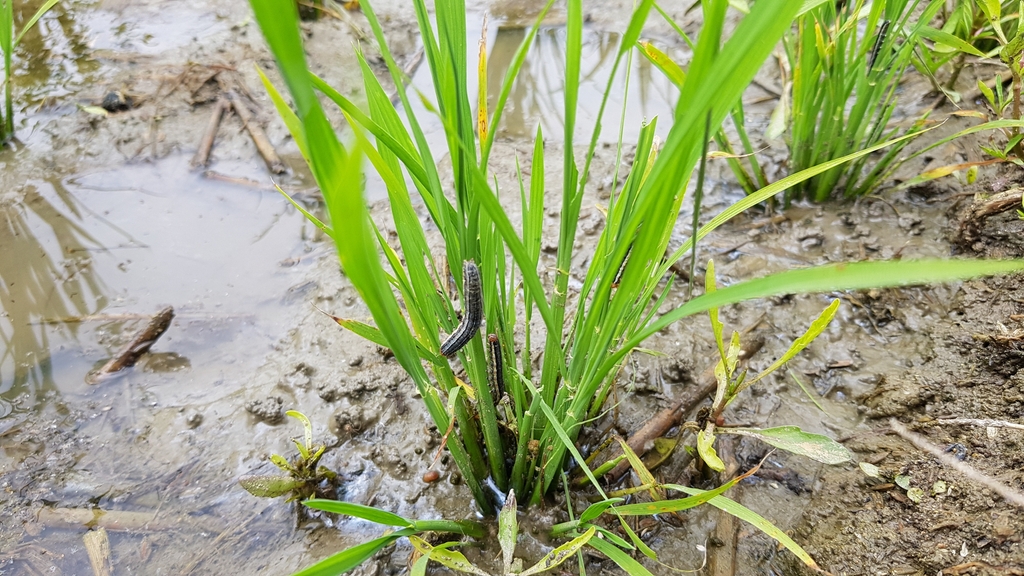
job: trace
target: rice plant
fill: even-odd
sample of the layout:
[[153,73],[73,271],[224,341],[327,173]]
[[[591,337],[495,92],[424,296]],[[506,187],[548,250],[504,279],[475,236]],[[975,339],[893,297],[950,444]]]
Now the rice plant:
[[12,86],[13,82],[12,56],[14,51],[27,31],[47,12],[56,5],[59,0],[48,0],[25,22],[20,31],[15,34],[13,0],[1,0],[0,5],[0,49],[3,53],[4,63],[4,81],[5,113],[0,124],[0,141],[5,141],[14,134]]
[[[1024,263],[1012,261],[862,263],[796,270],[713,290],[660,317],[656,313],[672,288],[668,269],[703,237],[737,214],[800,183],[911,136],[904,136],[823,162],[756,191],[701,227],[683,247],[665,256],[689,180],[704,153],[709,136],[717,132],[762,63],[790,27],[802,3],[785,0],[759,0],[726,38],[726,0],[703,1],[704,22],[686,70],[671,130],[660,149],[654,141],[655,119],[641,129],[630,175],[608,200],[605,225],[581,287],[570,298],[569,281],[580,210],[601,128],[600,120],[581,155],[575,139],[583,24],[582,0],[567,0],[564,108],[564,132],[559,136],[563,181],[546,182],[544,136],[538,131],[529,161],[530,175],[510,184],[493,180],[488,167],[498,125],[516,75],[553,0],[546,4],[514,57],[491,111],[484,96],[468,92],[466,8],[462,0],[436,0],[433,20],[423,0],[413,0],[435,94],[409,94],[371,2],[361,4],[407,115],[402,117],[360,53],[367,104],[365,111],[306,69],[294,5],[288,1],[252,0],[254,11],[291,94],[292,106],[264,76],[265,85],[323,192],[331,222],[317,222],[334,239],[344,272],[372,314],[374,324],[336,317],[340,325],[392,351],[415,385],[480,510],[492,515],[514,492],[525,505],[534,505],[551,492],[571,461],[584,462],[574,443],[586,423],[599,415],[624,361],[646,338],[681,318],[741,301],[772,295],[933,282],[1019,270]],[[399,246],[391,246],[372,219],[359,186],[363,162],[367,159],[386,185]],[[552,280],[541,278],[541,228],[547,189],[560,190],[560,225]],[[412,97],[418,97],[444,126],[451,173],[442,175],[435,160],[441,151],[429,147],[419,118],[409,112]],[[601,105],[602,112],[619,70],[637,43],[654,1],[642,0],[628,22]],[[333,101],[348,119],[353,141],[346,150],[328,122],[315,91]],[[443,258],[430,252],[429,234],[437,234],[445,245]],[[612,498],[588,518],[622,510]],[[430,229],[416,216],[413,193],[429,215]],[[518,223],[509,217],[508,201],[519,201],[523,217]],[[587,466],[581,466],[600,496],[604,490]],[[449,274],[455,279],[459,307],[447,288]],[[686,502],[694,505],[718,497],[718,492]],[[532,364],[536,352],[541,352],[539,372]]]
[[[977,28],[977,32],[971,35],[970,41],[956,42],[957,37],[951,35],[949,51],[960,54],[962,58],[968,55],[983,57],[996,56],[1006,68],[1010,85],[1009,90],[1004,92],[1004,81],[1002,75],[997,75],[991,86],[979,80],[977,86],[990,108],[995,119],[1008,118],[1021,121],[1022,58],[1024,54],[1024,13],[1019,2],[1006,8],[998,2],[982,2],[977,5],[978,16],[972,22],[980,20],[985,23]],[[986,152],[997,160],[1011,161],[1024,166],[1024,147],[1020,144],[1024,137],[1017,126],[1003,129],[1008,143],[1002,148],[982,147]],[[952,19],[946,23],[958,23],[961,31],[965,28],[970,29],[962,19]],[[982,53],[976,46],[986,46],[995,45],[988,52]],[[1013,13],[1011,8],[1016,8],[1017,12]],[[940,39],[950,41],[945,36]]]
[[[912,134],[922,130],[924,117],[906,128],[890,128],[899,82],[913,59],[920,31],[943,5],[942,0],[931,0],[915,23],[910,20],[918,7],[918,0],[881,0],[869,3],[859,0],[855,2],[825,2],[798,19],[795,33],[788,35],[785,42],[786,54],[792,76],[790,120],[787,138],[791,156],[791,169],[795,172],[876,144],[900,134]],[[787,193],[787,199],[806,198],[819,202],[836,197],[854,198],[870,193],[883,182],[882,178],[907,142],[891,146],[881,158],[865,157],[812,178]]]
[[937,29],[927,25],[919,28],[921,39],[931,41],[930,45],[922,44],[916,55],[915,66],[929,76],[936,74],[943,65],[950,64],[951,70],[948,78],[940,89],[944,90],[955,99],[960,96],[952,92],[968,57],[987,58],[997,58],[1003,46],[1016,35],[1019,28],[1020,8],[1019,0],[1009,0],[1001,2],[990,2],[982,0],[965,0],[951,4],[943,4],[937,17],[943,23]]
[[[914,64],[930,76],[946,62],[952,62],[952,70],[945,86],[941,88],[952,99],[959,99],[959,94],[951,91],[968,57],[1001,62],[1006,68],[992,80],[978,79],[977,84],[978,92],[989,107],[988,123],[981,125],[1002,131],[1005,140],[1000,145],[979,146],[990,158],[934,168],[904,183],[905,187],[963,170],[976,172],[979,166],[1005,162],[1011,162],[1024,167],[1024,151],[1021,115],[1022,58],[1024,52],[1024,11],[1019,0],[1014,2],[959,2],[949,13],[941,14],[944,22],[940,30],[925,26],[919,28],[921,39]],[[889,169],[889,174],[906,159],[902,159]],[[930,46],[924,43],[924,38],[931,42]],[[1009,89],[1003,87],[1009,81]],[[911,158],[921,154],[917,151]]]

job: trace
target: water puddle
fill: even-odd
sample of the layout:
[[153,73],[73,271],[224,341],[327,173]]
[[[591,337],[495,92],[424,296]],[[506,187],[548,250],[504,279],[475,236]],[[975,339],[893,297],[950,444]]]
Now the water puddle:
[[201,4],[196,7],[186,5],[169,8],[167,2],[144,3],[128,2],[121,0],[104,0],[97,5],[99,9],[85,12],[80,20],[90,29],[90,48],[97,51],[126,52],[142,55],[154,55],[184,46],[203,37],[222,32],[234,24],[219,17],[214,8],[203,9]]
[[[566,33],[564,26],[545,26],[539,30],[511,91],[498,132],[500,137],[529,140],[535,137],[538,125],[546,138],[560,140],[564,129],[565,47]],[[599,139],[603,142],[614,142],[618,140],[620,118],[623,122],[623,141],[629,143],[637,141],[641,126],[658,116],[660,121],[657,133],[663,137],[667,135],[679,90],[648,61],[635,53],[627,79],[625,58],[620,67],[606,106]],[[600,31],[587,27],[584,32],[575,138],[588,143],[598,118],[601,101],[621,43],[619,33]],[[528,30],[524,27],[499,25],[488,58],[488,96],[492,106],[497,99],[503,78]]]
[[[497,133],[497,138],[531,143],[540,128],[545,139],[561,141],[564,130],[565,28],[555,13],[539,29],[510,92]],[[657,117],[660,121],[655,133],[664,139],[671,125],[678,89],[646,59],[635,53],[627,76],[625,57],[620,65],[605,108],[599,142],[613,143],[618,141],[621,119],[623,143],[629,144],[636,141],[643,124]],[[586,26],[584,30],[575,137],[577,143],[584,144],[590,141],[602,100],[620,43],[620,34]],[[488,24],[487,88],[489,113],[493,113],[505,75],[535,18],[528,12],[505,14],[503,20]],[[471,15],[467,18],[468,54],[467,92],[475,95],[478,90],[478,45],[483,17]],[[447,150],[442,124],[413,96],[411,104],[433,150]],[[429,67],[424,62],[412,76],[412,87],[434,101],[434,91]],[[672,58],[684,58],[679,50],[668,50]]]
[[224,393],[209,384],[230,377],[226,365],[239,375],[258,366],[264,352],[289,326],[302,297],[305,271],[317,246],[313,227],[275,192],[254,190],[208,180],[189,170],[186,156],[174,156],[153,164],[138,164],[61,179],[30,179],[23,185],[24,201],[0,206],[5,225],[0,230],[0,276],[4,292],[0,327],[7,349],[0,365],[0,391],[23,411],[32,408],[45,391],[53,390],[63,395],[89,395],[83,377],[95,363],[108,357],[123,333],[134,331],[142,324],[130,315],[148,315],[167,305],[174,306],[179,316],[167,335],[154,347],[179,358],[164,369],[151,365],[152,377],[165,383],[183,380],[180,385],[161,389],[159,402],[173,404]]

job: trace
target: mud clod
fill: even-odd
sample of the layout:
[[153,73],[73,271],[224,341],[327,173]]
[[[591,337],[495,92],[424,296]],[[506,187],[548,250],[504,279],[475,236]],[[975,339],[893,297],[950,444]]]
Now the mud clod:
[[313,376],[315,372],[315,368],[301,362],[296,365],[294,370],[284,378],[283,384],[294,389],[308,389],[311,385]]
[[376,411],[358,405],[346,404],[336,410],[328,423],[332,433],[341,438],[350,437],[358,434],[366,430],[376,422],[379,415]]
[[258,420],[273,425],[281,423],[284,419],[283,398],[276,396],[270,396],[264,399],[250,401],[245,406],[246,411],[253,415]]
[[201,425],[203,421],[203,416],[199,411],[191,410],[185,414],[185,422],[186,426],[190,429],[194,429]]
[[316,390],[319,397],[326,402],[330,403],[336,401],[342,397],[341,391],[337,385],[325,383],[317,386]]

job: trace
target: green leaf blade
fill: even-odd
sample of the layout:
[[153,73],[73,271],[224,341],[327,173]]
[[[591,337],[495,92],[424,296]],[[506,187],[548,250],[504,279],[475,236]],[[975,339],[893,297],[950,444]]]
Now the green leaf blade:
[[819,462],[832,465],[847,462],[852,459],[852,455],[846,447],[827,436],[806,432],[795,426],[783,426],[767,429],[739,428],[718,428],[718,433],[728,433],[752,437],[756,438],[785,451],[807,457]]
[[351,516],[372,522],[384,525],[402,527],[409,527],[413,525],[413,521],[383,510],[359,504],[326,499],[309,499],[302,503],[308,507],[319,510],[332,513]]

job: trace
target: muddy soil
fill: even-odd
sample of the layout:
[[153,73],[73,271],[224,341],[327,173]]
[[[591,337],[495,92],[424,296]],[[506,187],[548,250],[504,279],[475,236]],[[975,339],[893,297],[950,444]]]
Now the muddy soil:
[[[245,3],[213,2],[200,8],[167,1],[106,1],[62,6],[25,40],[24,99],[16,145],[2,153],[0,210],[16,225],[0,233],[0,270],[8,287],[46,277],[4,300],[0,328],[13,358],[0,361],[0,573],[91,574],[82,535],[96,525],[109,529],[115,571],[160,574],[254,572],[283,575],[380,533],[379,526],[321,517],[298,523],[291,504],[253,498],[236,484],[240,475],[274,473],[270,454],[292,455],[301,426],[283,411],[299,409],[312,419],[316,439],[332,445],[322,463],[341,475],[341,498],[415,517],[474,518],[471,498],[445,455],[409,380],[386,353],[344,331],[315,308],[346,318],[369,317],[323,239],[271,189],[271,177],[236,117],[224,120],[209,169],[235,179],[229,183],[188,167],[219,91],[229,86],[246,95],[290,171],[276,179],[318,210],[311,177],[259,84],[253,63],[278,77]],[[1024,299],[1015,277],[926,288],[771,299],[724,309],[726,326],[737,329],[761,317],[771,330],[752,367],[768,366],[834,297],[844,300],[834,324],[789,367],[820,396],[821,413],[786,373],[766,380],[727,413],[728,422],[756,426],[792,424],[840,439],[863,461],[878,465],[885,478],[871,479],[854,464],[830,468],[774,452],[761,473],[738,486],[731,495],[793,535],[828,572],[841,574],[1019,574],[1024,562],[1024,514],[888,432],[888,419],[895,417],[1009,486],[1024,487],[1024,431],[943,423],[949,417],[1023,421],[1024,359],[1020,321]],[[956,242],[957,222],[974,194],[1020,185],[1020,172],[990,166],[971,187],[949,178],[923,189],[868,198],[850,205],[804,206],[745,214],[700,245],[700,260],[715,259],[721,284],[790,268],[838,261],[966,255],[1022,257],[1022,222],[1012,213],[990,219],[970,242]],[[637,527],[666,565],[647,564],[656,575],[703,566],[716,575],[800,573],[794,558],[758,532],[700,509]],[[623,372],[613,410],[596,426],[626,435],[682,393],[715,356],[706,318],[675,324],[645,343],[663,356],[638,355]],[[529,62],[493,155],[492,169],[506,190],[514,182],[516,157],[526,166],[537,123],[550,135],[560,131],[557,10]],[[358,72],[350,47],[369,28],[357,12],[350,22],[326,19],[303,24],[312,70],[358,99]],[[123,378],[89,386],[84,375],[130,338],[140,322],[116,315],[153,313],[162,305],[175,304],[180,316],[143,362]],[[584,205],[572,278],[581,281],[603,222],[599,208],[612,188],[617,151],[600,146]],[[594,90],[632,3],[622,0],[589,11],[585,70],[595,72]],[[537,2],[480,2],[472,10],[491,13],[491,65],[508,56]],[[633,125],[658,114],[664,130],[674,101],[669,85],[642,67],[635,78],[628,118]],[[412,11],[405,1],[375,2],[400,63],[414,59],[418,44]],[[703,220],[743,197],[724,164],[712,163]],[[549,545],[542,528],[562,519],[564,507],[556,500],[532,515],[521,545],[524,556],[539,557]],[[778,82],[767,65],[748,95],[751,133],[763,132]],[[401,573],[411,552],[402,544],[385,550],[356,573]],[[83,111],[114,90],[133,97],[134,108],[103,117]],[[666,24],[654,19],[645,34],[685,58],[686,50]],[[910,171],[963,161],[974,149],[950,146]],[[765,445],[742,440],[732,448],[744,470],[767,454]],[[677,457],[657,470],[666,482],[687,479],[685,460]],[[700,22],[679,2],[664,3],[689,34]],[[785,173],[783,144],[766,142],[772,176]],[[905,87],[908,113],[921,101],[928,85],[912,78]],[[917,504],[889,479],[898,473],[926,493]],[[370,178],[374,214],[386,223],[388,209]],[[685,282],[678,282],[661,313],[685,302]],[[546,245],[556,241],[558,210],[548,210]],[[588,556],[592,573],[618,573],[606,560]],[[466,554],[489,566],[494,550],[470,548]],[[580,137],[589,137],[589,102],[583,99]],[[559,162],[548,162],[548,182],[560,182]],[[426,93],[429,79],[422,68],[412,82]],[[938,131],[953,132],[969,121],[955,118]],[[684,238],[691,213],[685,207],[677,234]],[[436,483],[421,480],[431,469],[440,473]],[[83,323],[70,316],[103,316]]]

